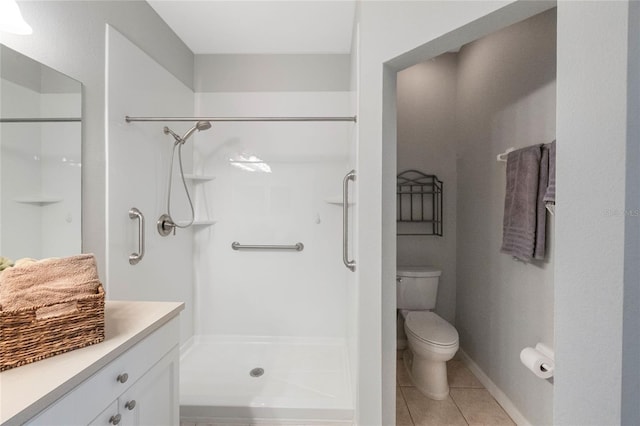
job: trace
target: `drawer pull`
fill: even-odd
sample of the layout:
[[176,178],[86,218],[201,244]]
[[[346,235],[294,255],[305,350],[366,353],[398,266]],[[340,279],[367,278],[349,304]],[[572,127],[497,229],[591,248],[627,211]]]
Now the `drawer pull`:
[[136,406],[136,401],[134,400],[132,400],[125,403],[125,408],[127,408],[129,410],[133,410]]
[[119,375],[118,374],[117,380],[118,382],[123,383],[123,384],[127,382],[128,378],[128,374],[127,373],[123,373]]
[[119,414],[118,414],[111,416],[111,417],[109,421],[110,424],[117,425],[119,424],[121,420],[121,415]]

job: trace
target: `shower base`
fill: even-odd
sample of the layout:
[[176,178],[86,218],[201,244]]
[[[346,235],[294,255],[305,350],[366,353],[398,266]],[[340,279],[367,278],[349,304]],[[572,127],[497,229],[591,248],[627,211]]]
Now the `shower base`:
[[180,372],[180,417],[183,424],[195,423],[222,424],[275,424],[306,425],[321,424],[350,425],[354,416],[346,344],[344,339],[273,338],[236,336],[196,336],[182,350]]

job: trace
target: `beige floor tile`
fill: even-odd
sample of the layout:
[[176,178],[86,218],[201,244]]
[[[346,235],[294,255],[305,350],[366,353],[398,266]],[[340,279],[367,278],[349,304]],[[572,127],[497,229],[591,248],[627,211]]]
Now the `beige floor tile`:
[[484,387],[480,382],[466,366],[462,361],[450,360],[452,361],[447,362],[447,371],[449,386],[452,388],[476,388],[483,389]]
[[397,387],[396,392],[396,426],[414,426],[413,420],[411,418],[408,407],[405,400],[400,387]]
[[399,386],[413,386],[410,376],[406,368],[402,359],[396,359],[396,376],[397,382]]
[[419,390],[413,387],[402,387],[401,390],[405,398],[411,416],[416,426],[467,426],[464,418],[450,397],[441,401],[432,400],[423,395]]
[[486,389],[451,388],[450,395],[464,416],[469,425],[515,426],[515,424],[499,404],[494,399]]

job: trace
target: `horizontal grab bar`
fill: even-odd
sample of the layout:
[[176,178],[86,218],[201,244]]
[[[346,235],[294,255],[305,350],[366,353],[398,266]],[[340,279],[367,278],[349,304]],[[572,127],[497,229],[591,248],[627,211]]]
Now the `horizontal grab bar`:
[[303,251],[304,247],[303,243],[299,242],[294,245],[253,245],[241,244],[238,242],[232,242],[231,246],[233,250],[241,250],[245,249],[252,250],[288,250]]

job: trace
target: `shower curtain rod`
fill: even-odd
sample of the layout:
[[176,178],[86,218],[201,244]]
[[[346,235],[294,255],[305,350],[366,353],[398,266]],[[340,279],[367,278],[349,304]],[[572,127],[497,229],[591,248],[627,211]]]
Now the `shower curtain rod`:
[[83,120],[80,118],[0,118],[0,123],[35,123],[56,122],[80,122]]
[[286,121],[301,122],[323,122],[330,121],[353,122],[357,122],[357,116],[339,117],[134,117],[126,116],[124,120],[128,123],[133,122],[188,122],[199,121],[222,122],[249,122],[253,121],[262,122],[282,122]]

